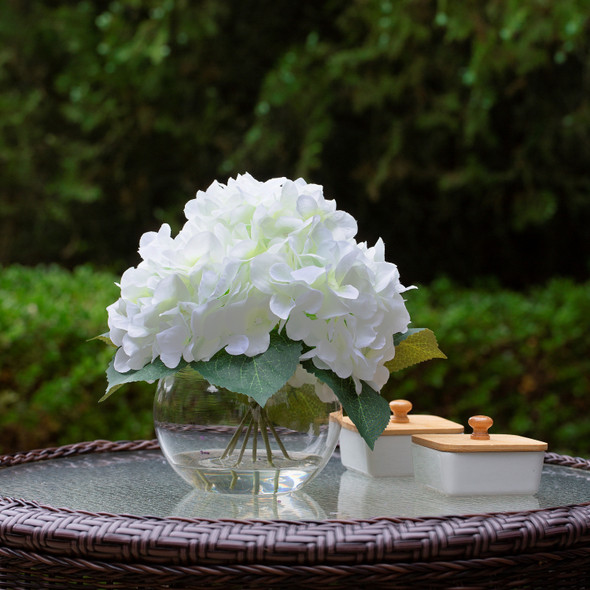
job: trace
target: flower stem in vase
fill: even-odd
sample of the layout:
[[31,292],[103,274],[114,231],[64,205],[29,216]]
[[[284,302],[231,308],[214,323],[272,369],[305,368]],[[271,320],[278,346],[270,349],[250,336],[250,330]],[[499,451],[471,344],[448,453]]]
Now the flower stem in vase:
[[229,455],[233,452],[238,442],[242,432],[242,428],[243,428],[248,418],[252,418],[252,414],[250,410],[249,412],[245,414],[237,428],[235,432],[223,453],[220,458],[223,459]]
[[258,421],[255,421],[255,434],[253,438],[252,447],[252,460],[254,464],[257,460],[257,454],[258,432],[258,427],[259,429]]
[[196,474],[197,476],[201,481],[204,485],[205,489],[207,491],[211,489],[213,485],[205,476],[201,471],[197,470],[196,469]]
[[265,444],[267,455],[267,459],[269,464],[274,467],[272,451],[270,445],[270,441],[268,435],[267,428],[266,430],[267,425],[265,417],[265,412],[261,408],[259,420],[260,430],[263,440]]
[[266,449],[266,457],[269,464],[274,467],[273,454],[270,443],[269,430],[276,441],[282,454],[286,459],[291,460],[286,448],[281,440],[279,435],[274,427],[268,418],[265,408],[261,407],[251,398],[249,402],[250,408],[244,416],[241,421],[222,454],[221,459],[229,458],[236,449],[242,435],[244,435],[234,467],[238,467],[242,462],[251,436],[252,436],[252,462],[258,461],[258,431],[261,435]]
[[[251,433],[254,420],[252,417],[251,419],[247,429],[246,434],[243,441],[238,458],[236,462],[236,466],[240,464],[247,446],[247,443],[249,439]],[[255,437],[253,438],[256,438],[256,434]]]
[[290,459],[290,458],[286,449],[272,424],[268,421],[268,425],[280,448],[283,454],[286,459]]

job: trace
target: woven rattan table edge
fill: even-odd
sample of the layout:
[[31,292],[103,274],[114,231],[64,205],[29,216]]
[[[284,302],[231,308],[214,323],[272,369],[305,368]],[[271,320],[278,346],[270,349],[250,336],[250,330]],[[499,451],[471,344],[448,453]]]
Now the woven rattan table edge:
[[0,569],[4,560],[10,560],[10,577],[16,580],[31,567],[35,567],[35,574],[42,580],[44,575],[55,581],[55,575],[72,581],[75,585],[90,572],[107,583],[112,582],[119,588],[170,588],[169,584],[182,583],[182,588],[208,588],[222,583],[223,587],[258,588],[276,584],[280,587],[315,587],[318,583],[358,588],[369,583],[373,586],[391,588],[394,583],[396,589],[419,588],[419,584],[427,584],[431,589],[443,587],[447,590],[450,580],[457,589],[462,581],[474,583],[474,578],[481,583],[476,586],[459,586],[463,588],[499,588],[497,578],[490,587],[484,580],[502,575],[511,579],[510,587],[521,587],[514,578],[528,589],[535,578],[539,579],[551,573],[552,585],[558,576],[572,579],[579,575],[569,567],[560,573],[555,567],[564,562],[569,565],[573,563],[586,564],[586,572],[590,564],[590,547],[550,553],[545,552],[505,557],[479,558],[449,562],[386,563],[330,566],[322,565],[267,565],[179,566],[163,566],[111,563],[103,561],[91,562],[75,558],[61,558],[0,548]]
[[[385,563],[410,563],[483,559],[590,547],[590,503],[519,512],[413,518],[381,517],[366,519],[308,521],[200,519],[97,513],[46,506],[30,501],[0,497],[0,548],[71,558],[105,560],[109,562],[183,566],[233,564],[331,566]],[[10,455],[0,456],[0,467],[87,453],[157,450],[157,441],[92,441]],[[590,460],[547,453],[546,463],[590,470]]]

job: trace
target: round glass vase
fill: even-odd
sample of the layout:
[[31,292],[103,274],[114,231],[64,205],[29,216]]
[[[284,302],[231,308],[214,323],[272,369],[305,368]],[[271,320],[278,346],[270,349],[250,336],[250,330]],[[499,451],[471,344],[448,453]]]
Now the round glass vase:
[[313,478],[327,463],[337,443],[340,430],[341,405],[330,389],[299,367],[289,382],[269,398],[263,408],[247,395],[212,385],[197,372],[189,368],[159,380],[154,403],[154,420],[156,433],[164,456],[178,474],[197,489],[224,494],[245,494],[266,495],[291,492],[299,489]]

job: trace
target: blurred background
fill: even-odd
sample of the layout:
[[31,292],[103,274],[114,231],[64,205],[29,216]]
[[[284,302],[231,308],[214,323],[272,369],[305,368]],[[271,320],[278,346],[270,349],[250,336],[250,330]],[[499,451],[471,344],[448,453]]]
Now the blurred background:
[[551,450],[575,454],[590,453],[590,343],[587,335],[590,313],[590,0],[480,0],[464,3],[430,0],[205,0],[35,1],[5,0],[0,8],[0,453],[83,440],[152,437],[151,406],[155,385],[133,384],[98,406],[106,384],[104,371],[112,353],[100,343],[86,340],[107,330],[105,308],[119,296],[115,283],[125,268],[138,264],[138,237],[167,221],[176,232],[183,223],[183,206],[198,190],[247,170],[260,180],[276,176],[299,177],[324,186],[324,194],[359,220],[359,241],[385,239],[387,259],[398,265],[403,283],[421,287],[406,294],[414,325],[432,328],[449,360],[426,363],[393,376],[383,393],[389,398],[408,397],[418,413],[436,413],[465,423],[474,412],[492,415],[496,430],[548,440]]

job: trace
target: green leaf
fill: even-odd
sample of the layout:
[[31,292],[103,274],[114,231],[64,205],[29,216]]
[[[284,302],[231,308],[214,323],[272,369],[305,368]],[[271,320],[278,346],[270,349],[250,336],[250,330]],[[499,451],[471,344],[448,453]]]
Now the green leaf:
[[87,342],[90,342],[95,340],[99,340],[108,345],[114,348],[118,348],[117,347],[111,340],[108,335],[109,334],[108,332],[94,337],[87,340]]
[[420,329],[412,329],[403,334],[396,335],[394,339],[395,349],[395,357],[384,365],[390,370],[390,372],[398,371],[413,365],[436,358],[440,358],[447,359],[446,355],[439,349],[435,334],[429,329],[422,328]]
[[397,347],[401,342],[414,335],[426,329],[424,328],[411,328],[403,333],[399,333],[394,335],[394,345]]
[[391,413],[388,402],[377,392],[364,382],[360,396],[356,392],[353,378],[342,379],[331,371],[319,369],[310,361],[306,361],[302,364],[307,371],[316,375],[319,379],[330,387],[338,398],[347,414],[368,446],[373,450],[375,441],[382,433],[389,422]]
[[158,358],[151,363],[138,370],[134,370],[124,373],[120,373],[114,369],[114,357],[109,364],[106,372],[108,385],[107,390],[99,402],[104,401],[118,389],[125,384],[140,381],[154,381],[175,373],[188,364],[184,361],[181,361],[176,368],[169,368]]
[[235,356],[229,354],[223,350],[214,355],[210,361],[191,363],[192,367],[200,373],[211,383],[219,387],[223,387],[231,391],[248,395],[254,399],[260,406],[264,406],[267,400],[290,379],[294,373],[299,362],[302,346],[300,342],[294,342],[274,332],[271,334],[269,348],[262,354],[252,357],[241,355]]

